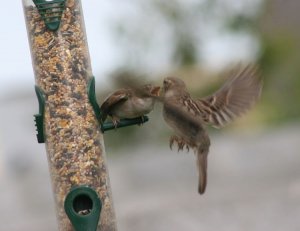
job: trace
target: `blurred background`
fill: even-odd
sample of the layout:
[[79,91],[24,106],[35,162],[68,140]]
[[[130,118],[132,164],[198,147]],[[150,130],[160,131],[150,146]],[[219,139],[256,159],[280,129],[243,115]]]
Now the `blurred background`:
[[[168,141],[171,132],[163,122],[160,104],[150,115],[150,121],[144,125],[107,132],[104,136],[114,201],[119,230],[143,231],[152,230],[192,231],[207,230],[252,230],[259,231],[300,230],[300,116],[300,64],[300,33],[299,0],[265,0],[150,0],[146,1],[130,0],[112,1],[82,1],[93,70],[96,77],[98,101],[102,102],[109,92],[119,87],[124,78],[136,78],[140,81],[161,84],[164,77],[171,75],[182,77],[195,97],[200,97],[212,92],[224,81],[225,73],[237,64],[257,63],[260,67],[264,78],[264,87],[261,100],[252,111],[223,130],[210,129],[212,146],[210,150],[208,172],[208,187],[204,197],[197,194],[197,173],[193,154],[179,153],[169,150]],[[36,142],[33,115],[39,110],[34,91],[34,78],[21,1],[3,1],[0,18],[3,23],[0,34],[0,105],[0,181],[1,187],[0,230],[20,231],[27,230],[57,230],[56,221],[45,148]]]

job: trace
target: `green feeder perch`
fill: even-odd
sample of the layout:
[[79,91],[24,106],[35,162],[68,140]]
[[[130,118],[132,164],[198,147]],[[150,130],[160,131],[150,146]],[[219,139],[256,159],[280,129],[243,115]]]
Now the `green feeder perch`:
[[131,119],[121,119],[119,123],[118,123],[116,127],[115,126],[112,122],[106,122],[102,124],[101,129],[103,133],[106,131],[113,130],[113,129],[125,127],[135,125],[140,125],[149,121],[149,120],[148,116],[141,116],[143,117],[139,117]]

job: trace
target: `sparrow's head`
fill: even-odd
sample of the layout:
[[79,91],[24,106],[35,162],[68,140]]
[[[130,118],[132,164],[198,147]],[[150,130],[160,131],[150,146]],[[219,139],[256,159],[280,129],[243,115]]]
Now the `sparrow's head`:
[[182,90],[186,90],[186,86],[183,80],[180,79],[175,77],[168,77],[164,79],[163,84],[163,94],[165,97],[168,96],[173,96],[181,93]]
[[138,94],[142,95],[140,96],[149,97],[155,97],[159,96],[160,90],[160,86],[155,86],[151,84],[147,84],[142,86],[141,90],[138,91]]

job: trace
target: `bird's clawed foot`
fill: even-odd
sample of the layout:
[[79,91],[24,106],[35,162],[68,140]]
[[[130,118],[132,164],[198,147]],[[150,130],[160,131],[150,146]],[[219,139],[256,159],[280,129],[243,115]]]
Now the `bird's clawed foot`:
[[189,150],[189,146],[183,138],[176,136],[171,136],[170,138],[170,142],[169,144],[171,151],[174,143],[175,142],[176,142],[178,147],[178,153],[181,149],[182,151],[185,147],[187,150],[188,152]]
[[138,126],[142,126],[145,122],[144,116],[140,116],[142,117],[138,117],[141,119],[141,123],[138,124]]
[[120,123],[120,119],[117,117],[114,116],[110,119],[112,119],[112,122],[115,128],[116,130],[119,123]]

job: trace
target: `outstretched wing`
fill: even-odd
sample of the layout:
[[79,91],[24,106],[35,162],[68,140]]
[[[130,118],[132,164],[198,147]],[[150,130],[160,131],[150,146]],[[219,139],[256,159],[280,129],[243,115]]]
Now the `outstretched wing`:
[[121,89],[114,92],[107,97],[102,104],[100,108],[102,114],[101,118],[102,122],[104,122],[112,109],[118,104],[123,102],[127,100],[129,96],[128,93],[129,92],[125,90],[127,89]]
[[204,122],[209,124],[215,127],[222,127],[229,123],[237,117],[243,114],[253,106],[260,96],[262,88],[262,79],[258,73],[257,68],[252,66],[247,66],[247,67],[238,71],[235,75],[228,79],[222,87],[213,94],[204,98],[196,100],[195,101],[201,110],[201,116]]

